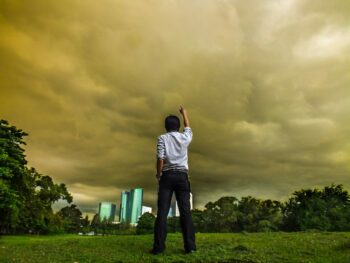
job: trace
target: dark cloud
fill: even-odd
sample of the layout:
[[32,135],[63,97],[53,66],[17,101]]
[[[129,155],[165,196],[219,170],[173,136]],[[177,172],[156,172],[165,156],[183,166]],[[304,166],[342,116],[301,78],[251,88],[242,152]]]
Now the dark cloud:
[[264,198],[286,199],[294,190],[304,187],[316,187],[335,182],[350,187],[349,170],[350,152],[348,116],[350,112],[350,78],[348,72],[350,48],[349,5],[342,1],[328,2],[291,0],[281,1],[188,1],[183,0],[151,1],[41,1],[30,2],[2,1],[0,15],[0,101],[1,117],[29,133],[27,151],[29,163],[43,173],[51,175],[56,181],[66,183],[76,202],[86,213],[92,214],[97,208],[100,201],[113,201],[119,205],[120,190],[136,187],[145,188],[145,204],[156,208],[155,150],[157,136],[164,132],[163,121],[167,114],[178,114],[178,105],[183,104],[188,108],[194,135],[190,150],[190,172],[195,206],[201,208],[208,202],[225,195],[252,195]]

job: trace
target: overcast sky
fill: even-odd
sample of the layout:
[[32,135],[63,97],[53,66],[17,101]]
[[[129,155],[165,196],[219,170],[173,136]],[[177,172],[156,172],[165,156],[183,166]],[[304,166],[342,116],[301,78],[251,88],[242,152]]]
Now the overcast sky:
[[147,0],[141,1],[119,0],[90,0],[30,1],[0,0],[0,117],[28,133],[26,151],[29,165],[35,167],[40,173],[49,175],[58,183],[65,183],[72,194],[75,202],[84,213],[96,213],[100,201],[116,202],[119,211],[120,192],[125,189],[144,187],[144,203],[155,210],[158,187],[155,174],[156,138],[164,132],[164,118],[169,114],[178,114],[179,105],[183,104],[188,110],[193,132],[193,140],[189,149],[190,178],[193,192],[194,206],[201,209],[206,203],[227,195],[239,197],[249,195],[261,198],[286,199],[297,189],[313,187],[322,187],[331,183],[342,184],[350,191],[350,2],[343,0],[322,1],[288,0],[243,0]]

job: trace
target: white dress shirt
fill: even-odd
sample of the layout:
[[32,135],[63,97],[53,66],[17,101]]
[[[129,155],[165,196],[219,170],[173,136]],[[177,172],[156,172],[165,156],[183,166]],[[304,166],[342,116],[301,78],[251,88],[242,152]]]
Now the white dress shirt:
[[187,171],[189,170],[188,163],[188,147],[192,139],[193,134],[191,127],[185,127],[183,132],[174,131],[168,132],[159,136],[157,142],[157,157],[164,160],[163,168],[162,171],[171,170],[180,170]]

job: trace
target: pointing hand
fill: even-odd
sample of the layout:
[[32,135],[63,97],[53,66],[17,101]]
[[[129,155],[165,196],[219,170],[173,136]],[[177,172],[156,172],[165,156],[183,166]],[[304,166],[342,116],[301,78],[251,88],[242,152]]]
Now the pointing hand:
[[182,115],[186,112],[186,109],[181,105],[180,104],[180,109],[179,110]]

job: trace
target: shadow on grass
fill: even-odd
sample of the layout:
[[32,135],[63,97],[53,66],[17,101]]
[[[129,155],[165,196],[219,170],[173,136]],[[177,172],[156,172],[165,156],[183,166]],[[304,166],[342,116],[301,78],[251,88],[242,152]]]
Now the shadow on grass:
[[243,245],[239,245],[235,247],[232,249],[236,252],[242,252],[240,253],[244,252],[242,253],[246,252],[250,252],[251,250],[247,247]]

